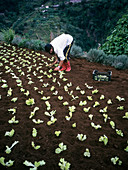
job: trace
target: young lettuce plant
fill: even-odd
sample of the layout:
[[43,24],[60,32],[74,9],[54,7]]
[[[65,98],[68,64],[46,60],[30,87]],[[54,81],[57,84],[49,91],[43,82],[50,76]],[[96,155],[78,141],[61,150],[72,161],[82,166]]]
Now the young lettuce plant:
[[60,136],[61,132],[62,131],[55,131],[55,134],[58,138]]
[[26,159],[23,164],[29,167],[33,167],[29,169],[32,170],[37,170],[39,166],[42,166],[46,164],[44,160],[38,161],[39,162],[35,161],[33,165],[31,162],[27,161]]
[[35,144],[33,140],[31,143],[32,147],[36,150],[40,149],[40,145],[35,146]]
[[82,134],[78,134],[76,138],[78,138],[78,140],[83,141],[87,139],[87,136]]
[[91,156],[90,152],[88,148],[87,147],[85,153],[84,151],[84,156],[87,157],[91,157]]
[[108,105],[112,104],[112,100],[110,98],[107,102],[107,104],[110,104]]
[[72,126],[74,128],[76,128],[76,123],[73,123]]
[[99,92],[100,91],[96,89],[92,91],[92,94],[95,94]]
[[64,158],[60,158],[60,160],[59,164],[58,164],[61,170],[69,170],[71,165],[69,162],[65,161],[65,159]]
[[87,104],[87,103],[86,99],[85,101],[81,101],[79,102],[79,106],[83,106]]
[[125,98],[121,98],[120,96],[116,96],[116,99],[119,101],[125,101]]
[[86,108],[83,108],[83,111],[86,113],[88,113],[90,109],[90,107]]
[[91,121],[93,119],[93,115],[91,114],[88,115],[88,116],[90,119]]
[[9,112],[13,112],[11,113],[14,114],[16,113],[16,108],[12,108],[8,109]]
[[11,100],[12,102],[16,102],[18,99],[18,97],[13,98]]
[[40,124],[44,122],[44,121],[39,119],[35,120],[37,119],[32,119],[32,121],[36,124]]
[[8,97],[12,96],[12,91],[13,91],[10,87],[7,93],[7,96],[10,96]]
[[124,106],[119,106],[118,108],[117,106],[117,110],[124,110]]
[[15,117],[11,117],[13,118],[9,120],[8,123],[11,124],[15,124],[19,123],[19,121],[14,119],[17,117],[13,116]]
[[87,96],[87,98],[90,102],[91,101],[93,100],[92,96]]
[[35,103],[34,99],[32,98],[28,98],[30,99],[26,100],[26,104],[30,106],[30,105],[34,105]]
[[15,131],[13,128],[10,132],[8,131],[7,130],[4,136],[7,136],[12,137],[14,135]]
[[36,128],[33,128],[32,132],[32,136],[35,137],[37,136],[37,132]]
[[11,147],[6,146],[6,151],[5,149],[6,154],[10,154],[11,153],[11,149],[18,143],[19,143],[19,141],[15,141],[12,145]]
[[127,113],[126,111],[125,116],[123,116],[123,118],[128,119],[128,111]]
[[124,136],[122,131],[117,129],[116,130],[117,135],[118,135],[122,137]]
[[106,97],[103,95],[102,95],[100,96],[100,100],[102,100]]
[[93,106],[94,107],[96,107],[100,105],[101,104],[97,101],[96,101]]
[[112,129],[115,129],[115,122],[114,121],[110,121],[110,126],[111,124]]
[[93,86],[89,86],[86,82],[85,85],[88,89],[93,89]]
[[106,144],[107,146],[108,140],[108,138],[105,134],[104,136],[100,136],[99,141],[99,142],[103,142],[105,146]]
[[59,148],[56,148],[55,151],[56,154],[60,154],[62,151],[67,150],[67,145],[63,145],[65,144],[62,142],[59,144]]
[[33,111],[31,113],[29,117],[31,119],[34,115],[35,117],[35,113],[38,109],[39,111],[39,107],[35,107]]
[[63,103],[64,106],[66,106],[70,104],[66,101],[64,102]]
[[0,162],[3,166],[8,167],[9,167],[13,166],[14,162],[15,161],[10,160],[7,162],[5,162],[5,158],[4,157],[0,157]]
[[122,161],[118,159],[120,158],[116,156],[111,158],[111,162],[115,165],[118,164],[118,165],[122,165]]
[[97,130],[97,129],[101,129],[102,128],[101,125],[97,124],[99,125],[95,125],[92,121],[91,124],[91,126]]

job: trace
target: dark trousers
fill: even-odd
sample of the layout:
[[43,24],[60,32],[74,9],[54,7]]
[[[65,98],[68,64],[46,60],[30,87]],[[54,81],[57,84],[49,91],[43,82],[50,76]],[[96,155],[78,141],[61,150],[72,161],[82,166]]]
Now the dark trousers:
[[70,58],[69,53],[70,55],[70,51],[73,44],[73,40],[72,43],[65,47],[64,52],[63,50],[65,58],[64,62],[68,62],[68,61]]

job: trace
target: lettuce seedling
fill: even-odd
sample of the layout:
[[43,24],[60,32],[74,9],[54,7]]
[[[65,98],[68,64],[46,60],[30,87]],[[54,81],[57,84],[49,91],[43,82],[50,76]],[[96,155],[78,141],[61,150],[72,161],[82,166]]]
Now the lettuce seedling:
[[119,110],[124,110],[124,106],[120,106],[116,108]]
[[66,101],[64,102],[63,103],[64,107],[65,106],[70,104]]
[[29,96],[29,94],[30,94],[28,90],[26,90],[28,91],[24,93],[24,95]]
[[93,115],[91,114],[88,115],[88,116],[90,119],[91,121],[93,119]]
[[55,116],[52,116],[50,121],[47,122],[47,125],[51,125],[55,123],[57,120],[57,119],[53,117]]
[[91,101],[93,100],[92,97],[93,96],[87,96],[87,99]]
[[71,163],[70,165],[70,163],[64,160],[64,158],[60,158],[60,160],[59,164],[58,164],[61,170],[69,170],[70,168]]
[[108,119],[110,119],[110,117],[108,117],[108,114],[103,114],[104,120],[104,122],[107,122]]
[[16,113],[16,108],[11,108],[13,109],[8,109],[9,112],[13,112],[11,113],[14,114]]
[[50,96],[46,97],[44,96],[40,99],[45,100],[51,99],[50,98]]
[[75,112],[76,107],[74,106],[69,106],[69,111],[71,112]]
[[15,161],[9,160],[9,161],[5,163],[5,158],[4,157],[0,157],[0,162],[3,166],[8,167],[9,167],[13,166],[14,162]]
[[127,148],[123,149],[127,152],[128,152],[128,146],[125,147]]
[[35,107],[33,111],[31,113],[29,117],[31,119],[34,115],[35,117],[35,113],[38,109],[39,111],[39,107]]
[[116,164],[121,165],[122,163],[122,161],[118,159],[120,158],[116,156],[113,158],[111,158],[111,161],[115,166]]
[[50,116],[51,117],[56,114],[56,110],[52,110],[50,113],[48,112],[43,113],[47,116]]
[[13,118],[8,121],[9,124],[14,124],[12,123],[16,124],[20,122],[19,121],[14,119],[17,117],[13,116],[15,117],[11,117]]
[[73,123],[72,126],[74,128],[76,128],[76,123]]
[[85,101],[81,101],[79,102],[79,106],[83,106],[87,104],[86,99]]
[[35,102],[33,98],[28,98],[30,99],[26,100],[26,104],[29,105],[34,105],[35,103]]
[[69,79],[63,78],[63,81],[67,81]]
[[12,102],[16,102],[18,99],[18,97],[13,98],[11,100]]
[[44,122],[44,121],[39,119],[35,120],[37,119],[32,119],[32,121],[36,124],[40,124]]
[[102,95],[100,96],[100,100],[102,100],[106,97],[103,95]]
[[86,91],[82,90],[80,92],[82,95],[86,93],[84,92]]
[[128,119],[128,111],[127,113],[126,111],[125,116],[122,117]]
[[55,87],[53,85],[50,90],[53,91],[55,90]]
[[87,136],[82,134],[78,134],[76,138],[77,138],[81,141],[83,141],[87,139]]
[[107,107],[108,109],[107,105],[105,108],[99,110],[100,113],[106,113],[107,111]]
[[71,101],[78,99],[80,97],[72,95],[72,100]]
[[125,101],[125,98],[121,98],[120,96],[116,96],[116,99],[119,101]]
[[92,91],[92,94],[95,94],[99,92],[100,91],[96,89]]
[[120,130],[116,129],[116,133],[120,136],[123,137],[123,132]]
[[110,98],[107,102],[107,104],[112,104],[112,102]]
[[93,106],[94,107],[96,107],[100,105],[100,103],[96,101]]
[[102,128],[101,125],[97,124],[99,125],[95,125],[92,121],[91,124],[91,126],[97,130],[97,129],[101,129]]
[[65,84],[64,89],[66,91],[68,91],[68,88]]
[[60,100],[63,100],[63,96],[58,96],[59,101]]
[[90,107],[86,108],[83,108],[83,109],[85,113],[89,112],[90,108]]
[[88,148],[87,147],[85,152],[84,153],[85,158],[86,157],[90,157],[91,156],[90,152]]
[[88,89],[93,89],[93,86],[89,86],[86,82],[85,85]]
[[31,162],[30,162],[26,160],[25,160],[23,164],[30,167],[33,167],[29,169],[32,170],[37,170],[39,166],[42,166],[46,164],[44,160],[37,162],[36,160],[33,165]]
[[108,138],[105,134],[104,136],[100,136],[99,141],[100,142],[104,142],[104,145],[107,145],[108,141]]
[[7,96],[12,96],[12,91],[13,91],[10,87],[7,93]]
[[72,86],[72,82],[66,84],[68,85],[66,86],[71,87]]
[[64,145],[63,142],[59,144],[59,148],[57,148],[55,149],[55,153],[58,154],[65,150],[67,150],[67,145]]
[[4,136],[7,136],[12,137],[14,135],[15,131],[13,128],[10,132],[8,131],[7,130]]
[[8,86],[7,84],[4,84],[0,87],[5,88],[9,87]]
[[61,132],[62,131],[55,131],[55,134],[58,138],[60,136]]
[[31,143],[32,147],[36,150],[40,149],[40,145],[35,146],[35,144],[33,140]]
[[5,149],[6,154],[10,154],[11,153],[11,149],[18,143],[19,143],[19,141],[15,141],[12,145],[11,147],[6,146],[6,151]]
[[76,90],[81,90],[79,86],[78,87],[77,85]]
[[37,135],[37,131],[34,127],[32,133],[33,138],[34,137],[38,136]]
[[111,124],[112,129],[115,129],[115,122],[114,121],[110,121],[110,126]]

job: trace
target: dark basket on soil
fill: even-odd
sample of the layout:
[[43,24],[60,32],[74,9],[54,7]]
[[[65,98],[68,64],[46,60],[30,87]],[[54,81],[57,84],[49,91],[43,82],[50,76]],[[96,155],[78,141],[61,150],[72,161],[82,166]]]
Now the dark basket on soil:
[[97,81],[111,81],[111,79],[112,71],[104,72],[99,72],[98,70],[94,70],[93,73],[93,79]]

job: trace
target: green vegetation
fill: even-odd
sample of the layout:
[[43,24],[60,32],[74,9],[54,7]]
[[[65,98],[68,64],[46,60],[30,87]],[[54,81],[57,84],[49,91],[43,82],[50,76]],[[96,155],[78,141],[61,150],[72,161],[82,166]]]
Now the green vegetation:
[[[126,15],[125,15],[118,21],[116,26],[111,35],[107,37],[107,41],[102,45],[101,49],[105,51],[105,53],[110,54],[117,55],[121,55],[123,54],[128,55],[128,14]],[[120,57],[122,56],[118,57],[118,60],[124,60],[125,63],[126,57],[127,56]]]

